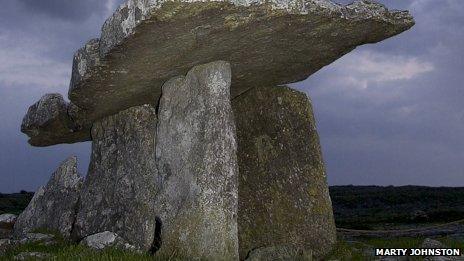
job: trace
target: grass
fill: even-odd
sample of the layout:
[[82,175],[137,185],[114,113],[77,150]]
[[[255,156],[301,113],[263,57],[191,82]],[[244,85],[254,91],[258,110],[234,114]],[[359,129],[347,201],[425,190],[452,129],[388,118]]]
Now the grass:
[[[13,260],[16,255],[23,252],[37,252],[49,254],[54,257],[48,260],[63,260],[94,261],[133,261],[137,260],[146,261],[181,260],[176,258],[162,258],[151,256],[147,254],[139,254],[120,250],[114,248],[110,248],[103,251],[96,251],[83,246],[72,244],[59,238],[56,245],[47,246],[36,243],[19,246],[9,251],[3,256],[0,257],[0,261]],[[369,249],[376,248],[415,248],[420,246],[425,238],[396,238],[394,239],[360,239],[355,242],[348,242],[341,240],[337,244],[329,256],[323,260],[375,260],[375,257],[368,253]],[[455,248],[464,247],[464,240],[456,240],[445,237],[436,239],[450,247]],[[422,258],[411,258],[408,260],[422,260]]]

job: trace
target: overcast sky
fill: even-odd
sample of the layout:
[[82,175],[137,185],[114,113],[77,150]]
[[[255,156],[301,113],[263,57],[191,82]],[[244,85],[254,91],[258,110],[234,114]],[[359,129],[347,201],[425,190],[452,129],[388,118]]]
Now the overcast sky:
[[[394,9],[410,9],[416,19],[417,25],[411,30],[401,35],[378,44],[361,47],[318,72],[307,80],[293,86],[308,93],[313,101],[330,184],[397,185],[464,186],[464,69],[464,0],[385,0],[381,1]],[[85,174],[89,162],[90,143],[63,145],[45,148],[35,148],[28,145],[26,136],[19,132],[21,121],[29,106],[46,93],[61,93],[66,97],[70,76],[73,53],[89,39],[97,37],[104,20],[122,0],[84,0],[74,1],[52,0],[3,0],[0,12],[0,192],[11,192],[23,189],[32,191],[47,182],[50,175],[61,162],[70,155],[78,155],[80,172]]]

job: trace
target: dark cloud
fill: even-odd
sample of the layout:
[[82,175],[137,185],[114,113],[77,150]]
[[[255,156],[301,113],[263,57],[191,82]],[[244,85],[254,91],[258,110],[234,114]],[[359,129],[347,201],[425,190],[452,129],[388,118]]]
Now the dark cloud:
[[96,0],[82,0],[74,1],[52,0],[18,0],[24,7],[29,13],[42,14],[54,18],[65,20],[78,21],[82,21],[87,19],[95,13],[99,14],[103,14],[105,10],[105,5],[108,1]]
[[[403,184],[464,186],[464,102],[463,74],[464,62],[464,0],[384,0],[388,6],[397,9],[410,9],[418,24],[408,32],[374,45],[363,46],[295,86],[309,94],[313,99],[330,184]],[[61,161],[73,154],[79,156],[81,173],[85,173],[88,166],[90,143],[57,146],[46,148],[34,148],[28,145],[26,136],[18,132],[21,121],[28,107],[47,92],[67,93],[73,53],[87,40],[99,35],[101,26],[111,10],[123,1],[82,0],[78,1],[46,0],[20,0],[3,2],[0,11],[0,101],[0,192],[9,192],[23,189],[34,190],[48,180],[49,176]],[[352,2],[339,0],[344,3]]]

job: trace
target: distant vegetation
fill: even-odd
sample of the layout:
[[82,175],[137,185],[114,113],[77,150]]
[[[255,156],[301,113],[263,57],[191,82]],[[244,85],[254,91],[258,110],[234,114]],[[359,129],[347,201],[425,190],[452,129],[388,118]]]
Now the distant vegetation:
[[408,186],[399,187],[359,186],[332,186],[330,190],[337,227],[356,229],[378,229],[381,224],[399,225],[402,224],[420,224],[443,223],[464,219],[464,188],[430,187]]
[[[374,229],[379,228],[379,224],[390,224],[394,225],[407,224],[417,224],[440,223],[450,222],[455,220],[464,219],[464,188],[449,188],[445,187],[441,188],[410,186],[397,187],[361,186],[331,186],[330,190],[337,227],[356,229]],[[7,213],[18,214],[27,206],[33,195],[31,192],[21,191],[20,193],[10,194],[0,194],[0,214]]]
[[22,212],[27,206],[32,198],[34,193],[23,191],[19,192],[21,193],[8,194],[4,194],[0,193],[0,214],[9,213],[14,214],[18,214]]

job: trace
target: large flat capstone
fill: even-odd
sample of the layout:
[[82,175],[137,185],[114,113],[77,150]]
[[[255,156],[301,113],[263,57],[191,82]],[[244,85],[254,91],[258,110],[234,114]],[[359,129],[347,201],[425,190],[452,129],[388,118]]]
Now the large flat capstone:
[[231,69],[227,62],[214,62],[194,67],[185,77],[174,77],[163,86],[163,93],[160,103],[156,153],[158,169],[162,177],[162,186],[155,204],[160,226],[160,249],[156,254],[163,257],[182,257],[191,260],[238,260],[237,215],[237,181],[238,169],[236,151],[235,127],[230,100]]
[[[414,24],[413,18],[405,11],[390,11],[380,4],[365,0],[359,0],[347,6],[338,5],[328,0],[246,0],[207,1],[193,0],[161,0],[128,0],[104,23],[100,39],[93,39],[75,54],[68,98],[78,107],[73,112],[72,118],[76,125],[89,127],[94,121],[133,106],[157,101],[161,93],[161,86],[170,78],[187,73],[193,66],[219,60],[230,61],[233,73],[232,98],[237,96],[253,86],[272,86],[304,80],[309,76],[362,44],[378,42],[407,30]],[[56,138],[55,143],[76,141],[74,138]]]
[[14,234],[19,237],[39,229],[43,229],[61,233],[65,237],[69,237],[75,220],[76,208],[83,182],[83,178],[78,175],[77,168],[77,161],[76,157],[70,157],[60,165],[60,166],[53,174],[46,186],[41,188],[35,193],[33,198],[25,210],[19,216],[14,226]]
[[91,235],[106,231],[114,232],[136,247],[147,250],[151,248],[155,232],[154,200],[156,196],[157,172],[155,162],[155,149],[156,117],[155,108],[150,105],[141,105],[124,111],[96,122],[92,128],[92,138],[93,136],[91,159],[88,174],[82,190],[73,236],[77,239],[81,239]]
[[336,240],[336,231],[318,134],[310,100],[305,94],[282,86],[275,87],[255,87],[232,101],[237,127],[239,173],[239,198],[238,221],[240,252],[240,258],[245,258],[252,250],[262,247],[273,247],[288,246],[305,251],[313,252],[320,259],[331,250]]

